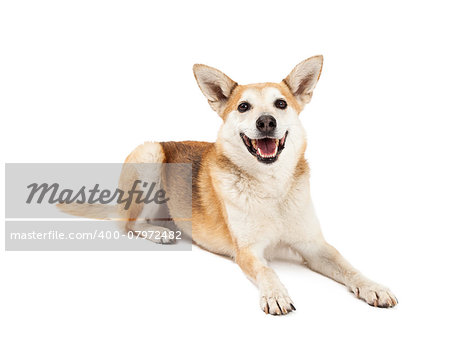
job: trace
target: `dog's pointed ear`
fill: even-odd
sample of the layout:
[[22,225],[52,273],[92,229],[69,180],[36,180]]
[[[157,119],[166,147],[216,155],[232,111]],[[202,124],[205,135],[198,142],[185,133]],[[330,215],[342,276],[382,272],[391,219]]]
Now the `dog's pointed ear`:
[[313,91],[321,74],[323,62],[323,55],[317,55],[307,59],[295,66],[291,73],[282,81],[287,85],[291,92],[300,103],[305,104],[309,103],[311,99]]
[[207,99],[212,109],[221,114],[233,90],[238,84],[220,71],[214,68],[200,64],[194,64],[193,69],[194,75],[201,90]]

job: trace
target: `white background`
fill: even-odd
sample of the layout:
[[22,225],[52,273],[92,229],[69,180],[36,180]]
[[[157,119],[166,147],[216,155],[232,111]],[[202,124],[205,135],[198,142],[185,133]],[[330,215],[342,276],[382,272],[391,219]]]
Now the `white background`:
[[301,117],[309,136],[307,155],[312,169],[312,192],[326,238],[351,262],[371,278],[389,286],[401,302],[394,310],[372,308],[352,296],[343,286],[294,264],[273,264],[296,304],[297,312],[285,317],[266,316],[258,307],[258,292],[234,263],[196,248],[188,252],[0,252],[1,359],[70,359],[249,358],[368,359],[417,357],[439,359],[448,358],[449,287],[450,153],[448,10],[444,1],[379,1],[375,2],[265,1],[198,1],[2,1],[0,12],[0,71],[1,153],[3,162],[121,162],[134,147],[145,140],[214,140],[221,121],[210,109],[194,81],[191,66],[198,61],[219,68],[240,83],[281,80],[299,61],[316,54],[324,54],[324,69],[313,98]]

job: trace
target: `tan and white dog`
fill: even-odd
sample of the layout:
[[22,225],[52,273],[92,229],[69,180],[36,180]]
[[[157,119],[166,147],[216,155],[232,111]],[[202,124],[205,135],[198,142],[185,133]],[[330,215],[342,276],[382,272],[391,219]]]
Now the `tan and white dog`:
[[[232,257],[245,273],[257,286],[260,292],[260,306],[264,312],[275,315],[285,314],[296,309],[287,291],[266,259],[287,249],[313,270],[347,286],[356,296],[377,307],[394,307],[398,301],[389,289],[370,280],[349,264],[324,238],[312,204],[309,186],[309,168],[304,156],[306,145],[305,131],[298,116],[310,99],[321,73],[323,61],[323,56],[314,56],[298,64],[286,78],[279,83],[263,83],[247,85],[240,85],[218,70],[205,65],[194,65],[194,74],[200,88],[211,106],[223,119],[216,143],[187,141],[183,142],[151,142],[140,145],[127,158],[126,163],[192,163],[192,238],[196,244],[212,252]],[[153,216],[151,207],[136,204],[127,210],[118,207],[119,218],[123,219],[127,231],[142,231],[156,228],[149,221]],[[182,178],[168,178],[162,181],[172,200],[168,202],[169,212],[176,211],[175,207],[191,206],[191,199],[181,190],[185,185]],[[83,216],[106,217],[111,214],[96,210],[84,211],[65,209],[64,211]],[[135,173],[123,170],[119,188],[127,189],[136,177]],[[175,222],[183,230],[190,232],[183,224]]]

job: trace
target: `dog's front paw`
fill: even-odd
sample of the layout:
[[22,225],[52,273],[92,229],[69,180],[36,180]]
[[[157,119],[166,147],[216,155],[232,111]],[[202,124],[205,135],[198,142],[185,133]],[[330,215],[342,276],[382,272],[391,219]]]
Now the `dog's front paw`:
[[350,290],[359,298],[363,300],[372,306],[377,307],[386,308],[393,307],[397,305],[398,301],[394,294],[387,288],[374,282],[368,281],[363,282],[350,286]]
[[287,314],[292,311],[296,310],[287,292],[284,288],[272,288],[261,291],[260,304],[261,308],[266,314],[277,315],[283,315]]

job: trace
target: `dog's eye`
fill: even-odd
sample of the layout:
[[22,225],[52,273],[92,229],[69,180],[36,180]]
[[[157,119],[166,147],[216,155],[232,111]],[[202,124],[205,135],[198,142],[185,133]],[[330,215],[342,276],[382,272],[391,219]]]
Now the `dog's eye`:
[[287,105],[286,101],[282,99],[279,99],[275,101],[274,106],[279,109],[284,109],[288,106]]
[[247,102],[243,102],[241,103],[240,103],[238,107],[238,111],[242,113],[248,111],[250,108],[250,104]]

